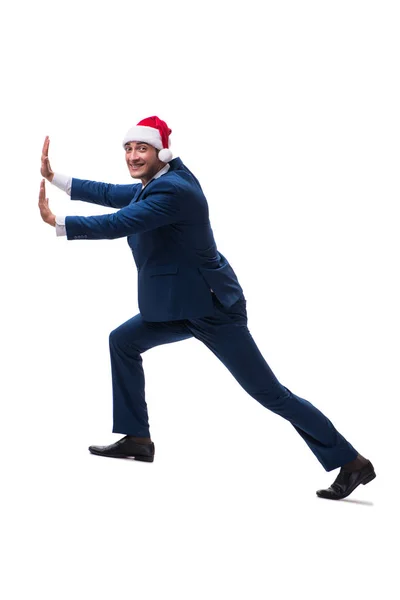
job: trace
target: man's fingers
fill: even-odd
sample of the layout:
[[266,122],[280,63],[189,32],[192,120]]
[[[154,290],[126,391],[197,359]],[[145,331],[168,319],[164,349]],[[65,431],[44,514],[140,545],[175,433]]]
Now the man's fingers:
[[49,136],[46,136],[45,139],[43,146],[42,152],[42,156],[43,155],[47,157],[48,156],[49,142]]
[[49,138],[50,137],[46,136],[43,146],[41,159],[42,163],[42,168],[44,164],[46,167],[50,169],[49,156],[48,158],[49,142]]
[[45,197],[45,182],[43,178],[40,185],[39,199],[39,203],[42,203]]
[[38,204],[40,211],[42,217],[45,222],[49,222],[49,215],[51,215],[51,212],[49,206],[49,198],[46,197],[45,192],[45,180],[43,179],[40,184],[39,200]]

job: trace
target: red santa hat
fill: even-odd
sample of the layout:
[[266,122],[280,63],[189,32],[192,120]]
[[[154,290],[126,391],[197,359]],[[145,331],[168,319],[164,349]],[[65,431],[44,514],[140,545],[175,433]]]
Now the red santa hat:
[[172,159],[173,155],[169,147],[170,146],[169,137],[172,131],[165,122],[156,116],[152,116],[142,120],[135,126],[128,130],[123,140],[123,146],[129,142],[135,141],[148,143],[159,150],[158,157],[161,161],[167,163]]

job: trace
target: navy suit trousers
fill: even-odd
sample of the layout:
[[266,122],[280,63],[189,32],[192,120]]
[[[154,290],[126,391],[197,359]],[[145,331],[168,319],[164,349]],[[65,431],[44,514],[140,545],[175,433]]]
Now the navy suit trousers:
[[113,389],[113,432],[140,437],[150,437],[148,414],[145,398],[145,383],[141,354],[153,347],[194,337],[204,343],[224,364],[247,393],[265,407],[289,421],[304,440],[326,471],[330,471],[351,461],[359,454],[336,429],[330,420],[308,401],[295,395],[278,381],[259,350],[247,327],[246,301],[244,297],[229,308],[224,307],[213,293],[214,314],[206,317],[184,320],[161,322],[144,321],[140,313],[110,332],[110,351]]

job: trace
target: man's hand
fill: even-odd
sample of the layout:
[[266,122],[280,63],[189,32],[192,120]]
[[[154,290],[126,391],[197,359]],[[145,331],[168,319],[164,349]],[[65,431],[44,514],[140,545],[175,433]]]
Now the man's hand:
[[50,139],[49,141],[49,136],[46,136],[43,147],[42,151],[41,160],[41,175],[45,178],[50,182],[51,182],[54,176],[54,173],[51,168],[48,155],[49,145]]
[[55,216],[51,211],[49,207],[49,200],[45,197],[46,193],[45,188],[45,180],[43,179],[40,185],[39,204],[38,202],[40,213],[43,221],[55,227],[56,223]]

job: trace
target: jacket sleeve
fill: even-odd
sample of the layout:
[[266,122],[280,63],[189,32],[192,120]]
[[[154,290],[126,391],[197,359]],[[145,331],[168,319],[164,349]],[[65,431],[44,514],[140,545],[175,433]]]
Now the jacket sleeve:
[[140,184],[117,185],[73,178],[72,180],[71,195],[71,200],[79,200],[114,208],[121,208],[127,206],[134,196],[138,189],[142,187]]
[[183,217],[185,204],[182,200],[182,195],[172,185],[167,188],[150,194],[149,196],[127,206],[112,214],[86,217],[74,216],[67,216],[65,220],[66,231],[68,240],[83,239],[115,239],[137,233],[141,233],[180,221]]

